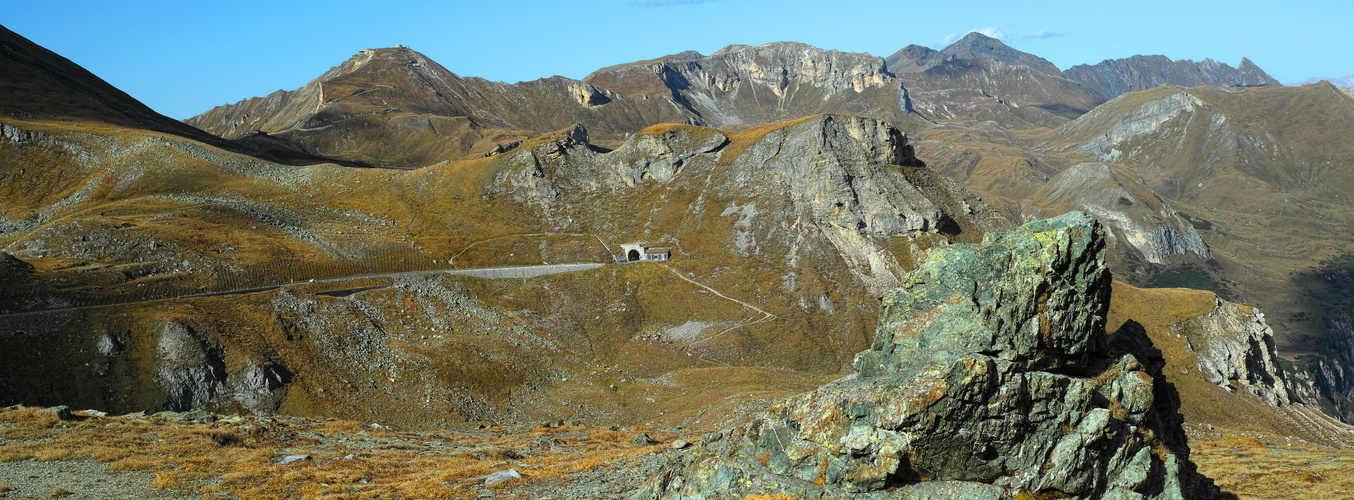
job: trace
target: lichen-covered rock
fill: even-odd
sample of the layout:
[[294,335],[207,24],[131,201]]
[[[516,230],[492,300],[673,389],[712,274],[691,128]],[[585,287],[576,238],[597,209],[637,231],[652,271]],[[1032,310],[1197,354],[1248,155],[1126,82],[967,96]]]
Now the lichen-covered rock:
[[1197,474],[1189,461],[1172,388],[1160,374],[1160,355],[1130,331],[1107,342],[1104,332],[1111,277],[1104,264],[1104,229],[1091,216],[1077,212],[988,235],[981,245],[956,245],[931,252],[886,299],[873,346],[856,358],[858,373],[772,407],[770,412],[738,428],[707,436],[697,449],[671,465],[635,496],[639,498],[729,498],[755,494],[789,493],[796,498],[1010,498],[1025,492],[1075,498],[1207,498],[1216,494],[1211,481]]

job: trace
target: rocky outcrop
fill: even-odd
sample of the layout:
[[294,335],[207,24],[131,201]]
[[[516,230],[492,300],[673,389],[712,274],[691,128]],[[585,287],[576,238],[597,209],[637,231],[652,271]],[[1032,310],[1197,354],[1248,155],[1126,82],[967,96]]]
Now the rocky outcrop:
[[800,43],[780,42],[756,46],[730,45],[716,52],[703,64],[691,68],[683,79],[696,86],[712,86],[727,91],[744,82],[762,87],[778,96],[784,96],[793,83],[806,83],[820,88],[830,95],[850,90],[859,93],[869,87],[883,86],[889,77],[883,65],[883,59],[865,54],[826,50]]
[[284,368],[271,364],[260,365],[248,360],[239,370],[229,376],[229,394],[234,401],[244,408],[258,415],[271,415],[277,410],[285,396],[285,388],[292,374]]
[[47,134],[40,132],[32,131],[2,123],[0,123],[0,137],[16,143],[23,143],[42,140],[48,138]]
[[957,232],[957,226],[936,201],[939,197],[929,196],[890,165],[918,165],[906,138],[897,129],[869,118],[825,115],[776,130],[746,149],[733,163],[738,173],[735,182],[744,186],[751,199],[789,198],[788,212],[812,225],[833,246],[852,272],[865,283],[871,294],[880,295],[897,284],[903,270],[874,238],[904,236],[921,232]]
[[1215,309],[1210,313],[1192,318],[1175,325],[1174,329],[1185,336],[1198,358],[1198,370],[1211,382],[1230,391],[1246,392],[1274,406],[1285,405],[1292,402],[1278,358],[1272,330],[1265,320],[1264,314],[1255,309],[1217,299]]
[[1199,62],[1188,60],[1174,61],[1162,55],[1142,56],[1138,55],[1123,59],[1105,60],[1095,65],[1076,65],[1061,73],[1063,77],[1079,82],[1095,90],[1107,99],[1131,92],[1167,85],[1190,87],[1201,85],[1228,86],[1277,86],[1281,84],[1245,57],[1236,68],[1207,58]]
[[932,252],[885,300],[873,346],[857,356],[853,375],[774,406],[770,412],[742,426],[707,436],[698,448],[670,465],[635,498],[726,498],[757,494],[789,494],[797,498],[925,498],[946,497],[999,499],[1031,494],[1075,498],[1210,498],[1217,493],[1210,480],[1194,471],[1177,411],[1179,402],[1160,372],[1161,361],[1139,337],[1107,341],[1103,333],[1110,291],[1110,275],[1104,266],[1104,233],[1098,222],[1083,213],[1070,214],[987,235],[982,245],[956,245]]
[[617,166],[616,173],[620,181],[629,187],[649,179],[661,183],[671,181],[684,165],[695,156],[713,153],[727,144],[729,140],[725,135],[712,129],[689,126],[670,126],[643,130],[620,148],[610,154],[611,164]]
[[1348,312],[1334,312],[1326,321],[1328,330],[1332,333],[1324,354],[1310,354],[1298,356],[1285,368],[1289,391],[1293,399],[1313,405],[1318,405],[1327,413],[1347,423],[1354,420],[1354,367],[1354,333],[1354,321]]
[[[1118,161],[1122,154],[1117,147],[1133,138],[1156,133],[1163,124],[1174,119],[1183,113],[1191,112],[1205,104],[1199,99],[1183,90],[1164,98],[1150,101],[1142,105],[1134,111],[1122,117],[1102,134],[1083,145],[1080,150],[1088,154],[1098,156],[1103,161]],[[1073,131],[1082,125],[1095,123],[1095,119],[1089,115],[1087,119],[1074,122],[1068,128]],[[1110,110],[1106,114],[1115,112]]]
[[199,339],[191,328],[176,321],[168,321],[160,327],[157,343],[155,378],[168,397],[164,406],[171,411],[186,411],[203,407],[214,400],[225,387],[226,372],[224,364],[220,356]]
[[1192,224],[1183,218],[1154,192],[1132,181],[1128,181],[1111,166],[1103,163],[1084,163],[1070,167],[1054,176],[1035,196],[1035,201],[1057,213],[1069,209],[1082,210],[1091,213],[1111,229],[1109,239],[1137,252],[1145,261],[1155,264],[1166,264],[1171,256],[1194,253],[1201,259],[1212,258],[1209,248]]
[[[760,253],[759,242],[784,229],[781,222],[792,220],[809,231],[800,233],[826,243],[875,297],[896,286],[903,270],[896,257],[885,250],[886,239],[928,233],[957,234],[960,230],[956,218],[977,221],[976,227],[1000,226],[999,217],[979,199],[921,167],[905,135],[885,122],[858,116],[820,115],[777,126],[726,157],[728,137],[712,129],[692,126],[661,126],[638,133],[614,152],[599,154],[586,146],[586,133],[556,132],[547,139],[507,154],[505,162],[486,189],[486,194],[511,196],[517,202],[553,207],[564,194],[579,196],[598,191],[634,189],[648,182],[705,190],[711,172],[726,167],[731,177],[709,194],[736,201],[724,208],[723,215],[739,215],[732,244],[744,256]],[[911,179],[902,169],[915,168]]]

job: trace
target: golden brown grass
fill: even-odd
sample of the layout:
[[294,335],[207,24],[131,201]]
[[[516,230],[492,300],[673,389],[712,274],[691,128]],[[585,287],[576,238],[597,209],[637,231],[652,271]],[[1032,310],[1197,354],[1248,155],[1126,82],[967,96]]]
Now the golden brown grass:
[[1349,498],[1354,495],[1354,452],[1314,446],[1289,446],[1267,445],[1253,438],[1237,439],[1197,443],[1190,457],[1199,467],[1200,472],[1212,478],[1224,491],[1232,493],[1243,499],[1260,498],[1272,499]]
[[[537,427],[509,431],[499,428],[463,432],[449,431],[419,434],[389,429],[370,429],[358,422],[293,419],[192,424],[120,417],[84,418],[62,421],[37,409],[0,410],[0,418],[12,439],[0,447],[0,456],[9,461],[34,459],[41,461],[92,459],[107,463],[109,471],[152,471],[151,488],[195,491],[206,494],[227,492],[245,498],[320,497],[369,498],[441,498],[473,495],[488,474],[515,467],[524,477],[499,487],[508,488],[539,483],[567,483],[574,474],[664,450],[666,445],[638,446],[630,443],[636,433],[643,432],[665,444],[678,435],[642,426],[619,432],[583,426]],[[286,465],[274,465],[279,455],[308,454],[313,459]],[[430,447],[430,440],[446,444]],[[219,484],[208,486],[212,479],[219,479]],[[371,445],[355,446],[357,440]]]

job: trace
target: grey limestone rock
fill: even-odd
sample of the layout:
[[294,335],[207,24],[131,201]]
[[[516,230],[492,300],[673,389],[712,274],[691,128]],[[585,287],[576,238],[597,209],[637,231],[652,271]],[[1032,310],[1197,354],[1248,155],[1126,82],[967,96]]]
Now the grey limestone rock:
[[1164,363],[1141,331],[1120,332],[1107,339],[1103,333],[1112,278],[1104,265],[1105,230],[1091,216],[1077,212],[988,235],[982,244],[951,246],[931,252],[885,299],[874,344],[856,358],[857,373],[781,403],[747,424],[709,437],[689,453],[675,458],[636,498],[722,498],[783,493],[800,498],[1011,498],[1021,494],[1056,495],[1062,498],[1211,498],[1217,493],[1210,480],[1195,472],[1180,424],[1178,399],[1160,371]]
[[608,156],[609,163],[615,166],[618,181],[630,187],[649,179],[661,183],[669,182],[691,158],[716,151],[728,143],[728,138],[723,134],[711,129],[689,126],[677,126],[657,134],[639,134]]
[[1294,402],[1289,393],[1282,368],[1278,365],[1278,357],[1273,332],[1265,320],[1263,314],[1256,309],[1216,299],[1215,309],[1207,314],[1186,320],[1174,326],[1175,330],[1185,335],[1198,357],[1198,369],[1209,381],[1229,390],[1244,391],[1274,406],[1284,405]]
[[244,408],[258,415],[268,415],[274,413],[280,405],[285,394],[285,387],[291,376],[290,372],[280,366],[269,364],[258,365],[252,361],[247,361],[244,366],[228,377],[231,397]]
[[211,402],[223,391],[226,376],[224,364],[218,355],[195,336],[195,332],[189,327],[176,321],[169,321],[161,326],[157,346],[156,380],[167,395],[166,408],[175,411],[186,411],[201,407]]
[[491,486],[500,483],[516,479],[521,479],[522,477],[516,469],[508,469],[508,470],[496,472],[487,476],[484,482],[485,486]]
[[1102,163],[1083,163],[1069,167],[1051,178],[1035,197],[1043,203],[1055,206],[1067,206],[1093,214],[1112,231],[1106,235],[1113,241],[1133,249],[1149,263],[1166,264],[1172,256],[1194,252],[1199,258],[1208,259],[1212,257],[1211,251],[1195,228],[1154,192],[1136,184],[1125,174],[1116,171],[1114,166]]
[[[714,129],[682,125],[665,126],[635,135],[615,151],[603,154],[586,147],[582,133],[556,133],[554,139],[508,153],[507,159],[484,192],[489,196],[510,196],[517,202],[546,207],[568,206],[609,191],[651,189],[656,184],[703,191],[702,198],[732,200],[722,207],[724,216],[738,216],[731,242],[743,256],[762,252],[760,242],[770,240],[787,220],[802,228],[799,239],[812,238],[815,245],[833,251],[844,261],[848,270],[866,284],[869,293],[877,296],[896,286],[904,270],[886,249],[888,239],[931,233],[958,234],[956,217],[975,222],[974,227],[984,230],[1006,224],[989,206],[957,185],[930,171],[915,156],[906,136],[888,123],[862,116],[818,115],[774,126],[734,155],[728,151],[729,138]],[[716,172],[723,177],[720,185],[707,185]],[[542,217],[558,213],[547,209]]]
[[[1153,100],[1143,104],[1138,109],[1119,120],[1101,135],[1082,146],[1080,151],[1097,156],[1106,161],[1117,161],[1120,154],[1118,147],[1133,138],[1155,132],[1165,123],[1184,113],[1188,113],[1206,105],[1203,101],[1185,91],[1181,90],[1164,98]],[[1089,119],[1079,122],[1076,126],[1089,126],[1096,120]],[[1087,115],[1095,119],[1098,115],[1093,111]]]

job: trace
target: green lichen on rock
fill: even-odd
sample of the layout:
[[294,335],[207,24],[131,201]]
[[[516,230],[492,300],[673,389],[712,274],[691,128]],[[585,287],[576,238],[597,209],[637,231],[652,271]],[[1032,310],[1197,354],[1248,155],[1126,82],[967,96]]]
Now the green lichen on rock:
[[886,296],[873,346],[856,357],[858,373],[778,404],[766,414],[742,426],[711,435],[636,495],[640,498],[728,498],[756,494],[786,493],[802,498],[851,496],[861,498],[1010,498],[1025,492],[1073,498],[1210,498],[1217,492],[1210,480],[1197,474],[1189,460],[1172,387],[1161,377],[1159,356],[1130,332],[1108,337],[1103,333],[1112,279],[1104,264],[1104,230],[1093,217],[1077,212],[988,235],[982,244],[956,245],[932,252]]
[[934,251],[907,277],[901,287],[887,294],[874,345],[857,359],[855,367],[864,378],[898,371],[911,365],[971,354],[994,354],[1025,369],[1056,371],[1084,366],[1087,354],[1100,348],[1101,336],[1087,333],[1103,331],[1112,279],[1103,262],[1104,240],[1094,219],[1078,212],[987,235],[981,245],[958,245]]

